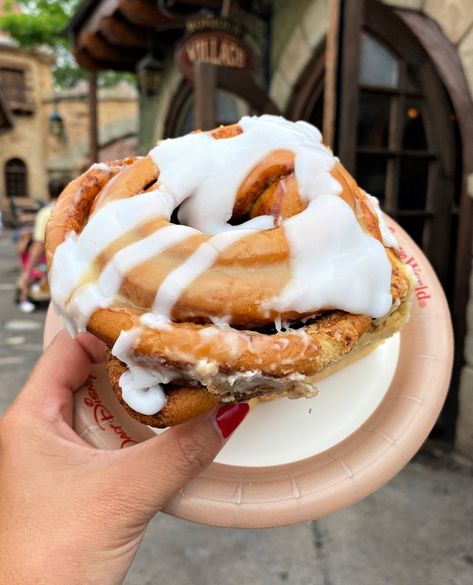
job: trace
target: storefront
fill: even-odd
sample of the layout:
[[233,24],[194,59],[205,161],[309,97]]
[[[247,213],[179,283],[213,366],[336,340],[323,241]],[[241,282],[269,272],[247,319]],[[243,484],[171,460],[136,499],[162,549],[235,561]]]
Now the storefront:
[[[473,10],[467,1],[437,3],[426,0],[390,0],[384,3],[375,0],[355,1],[362,11],[360,28],[353,55],[346,48],[339,68],[351,83],[351,100],[338,115],[349,120],[339,153],[361,185],[380,199],[385,210],[405,227],[430,258],[448,295],[454,321],[457,352],[450,395],[436,431],[440,439],[453,440],[456,430],[458,448],[473,455],[473,382],[473,345],[466,324],[471,258],[471,197],[473,193],[473,107],[470,95],[473,88]],[[292,119],[305,119],[322,128],[327,100],[325,93],[327,60],[328,0],[297,0],[293,2],[224,2],[211,0],[176,2],[144,0],[85,0],[71,23],[77,61],[92,72],[104,69],[138,70],[141,83],[140,151],[146,152],[159,138],[177,136],[193,129],[209,94],[215,101],[213,119],[217,124],[233,122],[246,113],[278,112]],[[198,88],[197,70],[188,59],[215,64],[216,96]],[[183,42],[194,35],[202,35],[187,53],[187,68],[182,62]],[[218,34],[233,37],[236,47],[222,47]]]

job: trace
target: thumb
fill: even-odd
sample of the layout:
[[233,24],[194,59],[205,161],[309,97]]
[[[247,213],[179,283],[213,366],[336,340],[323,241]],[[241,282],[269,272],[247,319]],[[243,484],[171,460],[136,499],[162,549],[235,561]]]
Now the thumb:
[[245,418],[249,411],[248,403],[223,404],[215,411],[195,418],[185,423],[172,428],[157,436],[142,443],[115,453],[125,459],[120,465],[121,472],[126,474],[125,483],[133,491],[134,486],[139,493],[139,501],[143,502],[146,506],[149,519],[181,488],[189,481],[205,469],[214,459],[233,432]]

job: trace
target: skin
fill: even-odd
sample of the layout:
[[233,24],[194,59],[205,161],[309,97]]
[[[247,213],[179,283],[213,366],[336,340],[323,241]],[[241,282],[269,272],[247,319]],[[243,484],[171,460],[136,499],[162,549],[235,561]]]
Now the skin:
[[87,445],[72,429],[73,392],[85,381],[92,363],[100,363],[104,358],[104,345],[89,334],[82,334],[74,341],[64,332],[60,332],[38,362],[26,384],[0,422],[0,564],[3,582],[13,585],[114,585],[122,582],[132,562],[149,522],[173,494],[211,463],[224,443],[213,413],[192,420],[140,444],[114,451],[98,450]]

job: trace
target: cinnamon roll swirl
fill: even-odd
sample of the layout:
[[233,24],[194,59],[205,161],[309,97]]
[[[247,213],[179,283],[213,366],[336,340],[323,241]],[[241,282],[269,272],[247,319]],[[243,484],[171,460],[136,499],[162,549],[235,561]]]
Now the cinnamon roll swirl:
[[408,318],[414,284],[410,272],[400,260],[394,238],[385,225],[377,201],[365,193],[323,143],[319,130],[304,122],[290,122],[275,116],[245,117],[237,124],[160,142],[147,156],[94,165],[65,189],[51,215],[46,242],[53,302],[72,332],[88,329],[110,347],[108,370],[115,391],[130,414],[142,422],[158,427],[178,424],[225,401],[242,400],[261,395],[314,396],[317,380],[375,347],[377,343],[396,332]]

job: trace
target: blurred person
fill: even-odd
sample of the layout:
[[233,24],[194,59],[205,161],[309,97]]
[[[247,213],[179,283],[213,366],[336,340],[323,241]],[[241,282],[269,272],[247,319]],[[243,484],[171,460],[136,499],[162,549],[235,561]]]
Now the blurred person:
[[[45,261],[45,248],[44,244],[46,228],[53,207],[60,194],[69,181],[55,178],[49,181],[48,187],[50,200],[49,203],[39,210],[36,215],[31,243],[23,250],[21,250],[21,259],[23,272],[20,281],[19,308],[22,312],[27,313],[34,311],[35,305],[29,301],[29,288],[33,279],[37,277],[35,270],[40,263]],[[46,273],[44,269],[44,278],[46,278]]]
[[72,428],[73,408],[73,392],[83,384],[89,374],[91,365],[105,360],[105,345],[89,334],[81,334],[74,340],[63,330],[56,337],[40,359],[23,389],[0,421],[0,554],[1,582],[10,585],[118,585],[122,583],[142,540],[148,523],[176,492],[211,463],[225,442],[250,411],[247,403],[226,404],[214,411],[191,420],[143,442],[120,450],[99,450],[88,445]]

